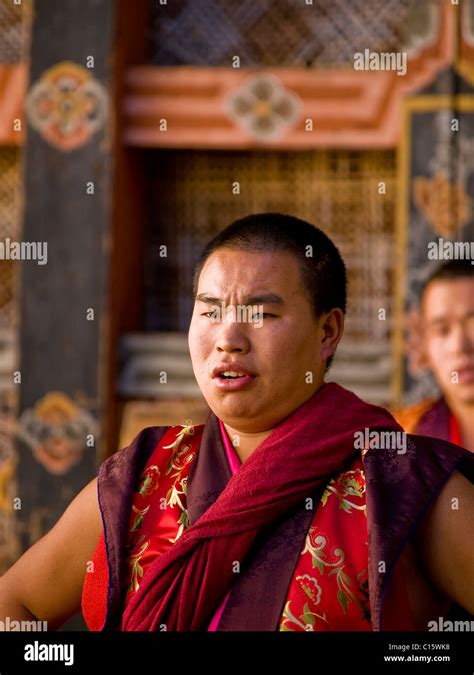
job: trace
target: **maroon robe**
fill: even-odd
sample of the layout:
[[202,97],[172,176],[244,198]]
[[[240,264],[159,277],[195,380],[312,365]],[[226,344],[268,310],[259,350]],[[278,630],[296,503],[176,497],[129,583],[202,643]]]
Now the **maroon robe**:
[[[368,451],[364,459],[369,533],[369,585],[371,596],[372,623],[374,630],[382,630],[386,622],[383,610],[390,611],[384,604],[392,573],[406,544],[411,541],[419,525],[455,468],[463,471],[468,452],[450,443],[416,435],[409,435],[406,455]],[[276,630],[286,592],[313,515],[303,503],[288,511],[277,523],[263,529],[246,564],[245,571],[233,585],[218,630]],[[133,492],[148,458],[165,431],[167,427],[152,427],[142,431],[129,447],[111,456],[99,469],[99,499],[104,525],[109,574],[105,630],[117,629],[120,624],[124,593],[125,547]],[[230,474],[216,416],[210,412],[188,487],[188,507],[191,526],[216,500],[229,482]],[[386,561],[386,574],[378,574],[377,561]],[[320,489],[312,497],[319,504]]]

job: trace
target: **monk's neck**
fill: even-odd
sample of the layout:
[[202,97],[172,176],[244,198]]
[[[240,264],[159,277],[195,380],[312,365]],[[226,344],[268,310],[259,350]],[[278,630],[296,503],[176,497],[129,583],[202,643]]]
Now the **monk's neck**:
[[273,430],[269,430],[261,432],[251,433],[245,433],[237,431],[228,425],[224,424],[226,430],[233,447],[242,463],[250,456],[261,442],[271,434]]
[[474,425],[472,421],[474,418],[474,404],[459,404],[454,402],[450,403],[448,400],[448,405],[456,418],[459,426],[460,434],[463,447],[464,447],[474,453]]

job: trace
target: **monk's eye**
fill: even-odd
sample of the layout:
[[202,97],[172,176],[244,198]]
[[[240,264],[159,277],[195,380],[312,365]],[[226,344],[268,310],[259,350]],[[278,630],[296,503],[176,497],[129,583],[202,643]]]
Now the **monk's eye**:
[[450,328],[449,324],[438,324],[434,326],[431,329],[432,334],[437,337],[445,337],[449,334],[450,330]]
[[254,319],[267,318],[275,317],[276,315],[270,313],[260,312],[255,312],[251,315]]
[[215,319],[215,320],[219,319],[220,314],[218,309],[214,309],[216,310],[209,311],[201,314],[201,316],[204,316],[208,318]]

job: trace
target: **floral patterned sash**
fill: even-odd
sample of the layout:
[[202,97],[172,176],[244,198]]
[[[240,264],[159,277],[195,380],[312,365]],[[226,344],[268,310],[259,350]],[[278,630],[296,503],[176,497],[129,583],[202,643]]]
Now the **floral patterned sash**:
[[[359,456],[350,468],[329,482],[311,521],[286,597],[279,623],[279,631],[371,631],[368,585],[368,545],[365,498],[365,478],[361,459]],[[134,495],[129,525],[127,549],[127,584],[125,606],[139,587],[142,578],[152,560],[172,546],[188,525],[187,500],[187,484],[189,471],[198,449],[204,426],[184,426],[170,427],[147,461]],[[86,578],[83,596],[84,615],[91,630],[96,630],[102,624],[105,602],[93,612],[86,602],[92,589],[85,587],[94,581]],[[103,567],[105,550],[103,534],[94,555],[95,564]]]

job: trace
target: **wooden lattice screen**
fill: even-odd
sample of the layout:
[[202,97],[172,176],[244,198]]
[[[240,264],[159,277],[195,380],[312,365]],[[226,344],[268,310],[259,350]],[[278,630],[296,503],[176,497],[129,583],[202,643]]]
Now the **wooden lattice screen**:
[[[21,154],[19,149],[10,147],[0,147],[0,240],[5,241],[6,237],[15,240],[19,238],[21,204],[21,171],[20,158]],[[15,261],[7,260],[0,260],[0,331],[7,331],[14,328],[17,323],[17,318],[14,292],[15,282]]]
[[[393,151],[325,151],[292,153],[280,152],[206,152],[158,152],[151,164],[154,175],[151,234],[147,254],[146,329],[151,330],[187,330],[192,308],[191,288],[193,267],[200,250],[209,239],[233,220],[246,214],[258,211],[284,211],[308,220],[325,230],[338,245],[350,271],[349,306],[346,335],[343,344],[349,351],[357,349],[351,357],[355,368],[368,354],[374,356],[374,343],[384,360],[377,386],[384,390],[372,391],[372,398],[388,398],[388,366],[394,249],[395,157]],[[168,258],[160,257],[159,248],[164,243],[168,248]],[[241,194],[233,194],[232,187],[238,181]],[[380,320],[379,309],[385,309],[386,320]]]
[[24,41],[27,36],[23,30],[23,24],[25,13],[31,11],[31,5],[30,0],[26,0],[23,6],[15,5],[13,1],[9,2],[0,2],[0,33],[1,37],[0,44],[0,64],[11,64],[20,62],[25,43]]
[[236,54],[245,66],[262,66],[331,67],[353,63],[354,52],[362,51],[366,48],[377,51],[397,51],[410,46],[412,31],[419,35],[430,31],[433,0],[333,0],[315,0],[311,4],[300,0],[240,0],[236,3],[225,0],[174,0],[165,4],[153,2],[152,62],[161,65],[193,64],[198,65],[228,66]]

